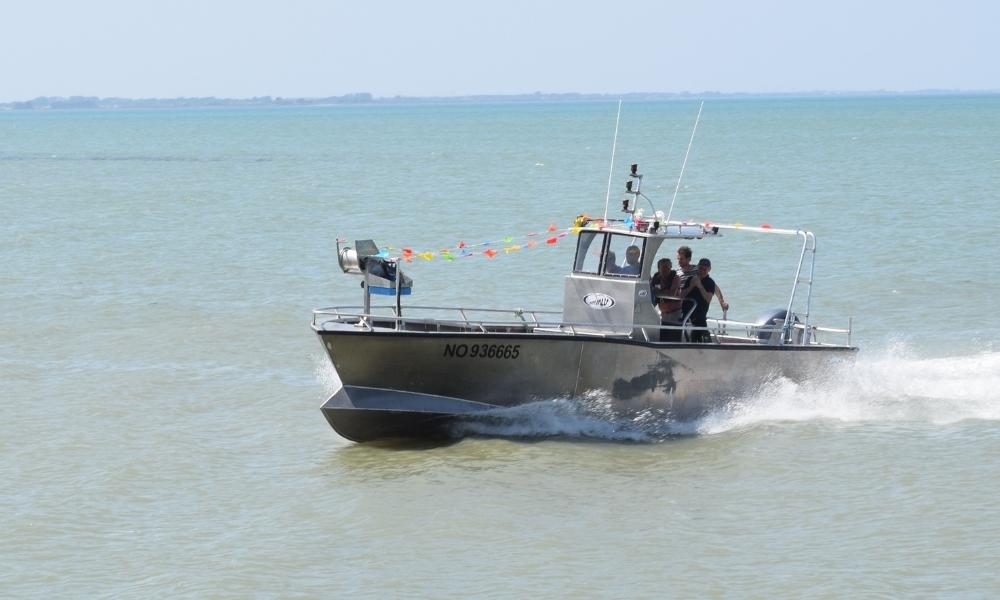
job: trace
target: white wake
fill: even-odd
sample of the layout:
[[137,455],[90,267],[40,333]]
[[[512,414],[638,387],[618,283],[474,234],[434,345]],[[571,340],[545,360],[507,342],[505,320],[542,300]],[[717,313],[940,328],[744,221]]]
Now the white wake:
[[696,420],[687,422],[672,421],[660,411],[644,410],[625,415],[612,409],[610,399],[599,394],[591,394],[579,399],[554,399],[491,412],[487,419],[462,425],[459,434],[523,437],[592,437],[612,440],[651,441],[677,435],[714,434],[766,424],[789,422],[824,421],[845,423],[904,422],[943,425],[966,420],[1000,421],[1000,352],[987,352],[974,355],[927,359],[910,358],[904,347],[898,347],[880,356],[859,358],[853,365],[846,364],[819,379],[798,383],[785,379],[774,380],[752,395],[732,400],[723,407]]

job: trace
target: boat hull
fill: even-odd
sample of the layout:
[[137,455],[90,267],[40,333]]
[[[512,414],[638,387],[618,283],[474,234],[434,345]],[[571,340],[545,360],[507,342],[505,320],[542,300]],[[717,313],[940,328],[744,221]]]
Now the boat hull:
[[419,394],[402,391],[358,386],[343,386],[322,405],[322,412],[333,429],[344,438],[359,442],[381,439],[402,438],[449,438],[453,422],[462,415],[487,410],[494,407],[480,403],[426,394]]
[[343,385],[322,407],[328,422],[344,437],[358,442],[388,437],[418,437],[447,434],[451,422],[491,408],[515,406],[541,400],[578,397],[595,392],[606,393],[622,410],[657,409],[667,418],[681,421],[694,419],[760,387],[765,382],[780,376],[800,381],[854,355],[853,347],[769,346],[750,344],[658,344],[619,338],[537,334],[447,334],[365,330],[349,327],[317,331]]

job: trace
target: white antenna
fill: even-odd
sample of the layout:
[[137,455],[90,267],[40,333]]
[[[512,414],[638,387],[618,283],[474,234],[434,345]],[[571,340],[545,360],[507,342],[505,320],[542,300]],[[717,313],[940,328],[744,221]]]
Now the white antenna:
[[699,109],[689,142],[682,165],[675,190],[672,198],[670,208],[668,212],[666,222],[669,223],[674,205],[679,189],[688,158],[693,142],[702,111],[704,101],[702,101],[699,107]]
[[619,126],[622,102],[619,98],[617,117],[616,115],[616,124],[613,143],[609,176],[604,215],[604,221],[607,222],[608,211],[608,207],[610,199],[610,194],[613,174],[614,162]]

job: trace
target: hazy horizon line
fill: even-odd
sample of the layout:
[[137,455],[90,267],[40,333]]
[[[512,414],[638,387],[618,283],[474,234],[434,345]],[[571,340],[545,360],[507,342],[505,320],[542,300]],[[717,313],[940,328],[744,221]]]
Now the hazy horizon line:
[[748,91],[650,92],[637,91],[625,92],[553,92],[493,93],[440,95],[412,95],[376,96],[368,92],[356,92],[340,95],[318,96],[274,96],[270,95],[248,96],[144,96],[42,95],[26,100],[0,101],[0,107],[15,107],[41,102],[90,102],[103,103],[126,102],[130,103],[151,102],[169,103],[174,102],[211,101],[223,103],[260,104],[317,104],[326,102],[345,103],[375,103],[453,101],[518,99],[516,100],[603,99],[634,98],[657,99],[687,99],[729,97],[759,97],[895,96],[940,95],[987,95],[1000,94],[999,89],[925,88],[904,90],[875,89],[871,90],[809,90],[770,92]]

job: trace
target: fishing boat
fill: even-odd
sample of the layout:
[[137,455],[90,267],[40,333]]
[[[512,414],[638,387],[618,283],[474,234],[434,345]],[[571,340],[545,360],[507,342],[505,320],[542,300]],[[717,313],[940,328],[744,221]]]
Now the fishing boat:
[[[354,441],[454,435],[456,422],[489,418],[508,408],[539,401],[581,398],[599,392],[625,411],[652,408],[663,418],[680,421],[696,419],[780,376],[801,382],[856,354],[849,320],[846,328],[819,327],[810,316],[817,238],[808,230],[676,221],[659,211],[645,217],[636,207],[643,176],[633,164],[626,185],[621,219],[578,217],[562,235],[575,236],[576,250],[564,286],[562,311],[403,305],[403,297],[412,294],[414,280],[402,271],[409,257],[389,255],[371,240],[357,240],[353,247],[336,243],[341,271],[362,278],[362,304],[313,310],[312,325],[339,378],[339,387],[322,406],[322,413],[339,435]],[[798,241],[799,256],[788,295],[778,297],[782,303],[753,322],[709,318],[701,328],[692,322],[693,306],[683,306],[680,323],[663,325],[651,285],[657,255],[663,243],[713,243],[739,235],[784,236]],[[388,305],[373,305],[373,296],[391,299]]]

